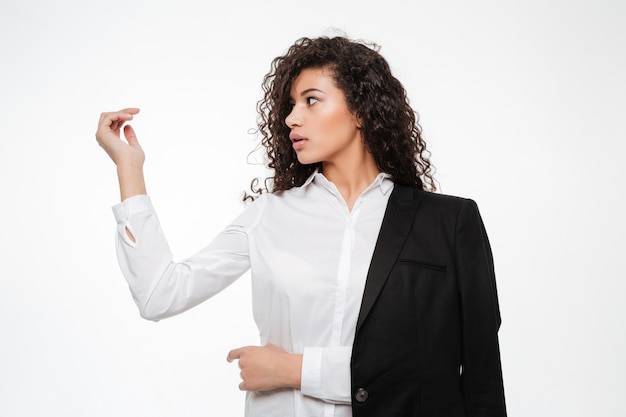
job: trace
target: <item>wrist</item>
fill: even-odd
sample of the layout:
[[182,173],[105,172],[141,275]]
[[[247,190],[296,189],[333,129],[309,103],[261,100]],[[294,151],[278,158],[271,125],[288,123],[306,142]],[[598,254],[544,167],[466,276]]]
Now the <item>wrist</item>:
[[288,369],[290,371],[287,375],[287,385],[294,388],[300,389],[301,385],[302,367],[303,354],[288,354],[288,360],[289,364]]
[[143,169],[141,165],[137,166],[138,165],[127,164],[129,165],[118,165],[117,169],[119,184],[121,201],[123,201],[130,197],[135,196],[133,195],[147,194],[144,178]]
[[127,161],[129,162],[122,162],[116,165],[118,175],[135,175],[143,171],[143,163],[139,162]]

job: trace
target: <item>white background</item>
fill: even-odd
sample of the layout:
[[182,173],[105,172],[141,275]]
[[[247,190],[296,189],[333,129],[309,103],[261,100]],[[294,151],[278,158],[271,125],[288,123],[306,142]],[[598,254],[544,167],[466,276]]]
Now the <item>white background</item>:
[[131,106],[142,107],[134,125],[148,157],[146,168],[148,187],[177,260],[198,251],[243,208],[239,198],[252,177],[265,174],[258,154],[247,155],[255,148],[255,105],[260,96],[260,83],[271,61],[300,37],[333,34],[333,27],[352,37],[378,42],[420,116],[442,192],[474,198],[479,205],[493,245],[503,321],[500,337],[508,409],[511,416],[625,416],[626,335],[624,214],[626,90],[626,3],[618,0],[434,1],[234,1],[212,6],[206,1],[1,1],[0,17],[0,416],[115,416],[241,416],[243,407],[236,366],[224,360],[229,349],[258,341],[251,317],[248,274],[210,301],[178,317],[155,323],[140,319],[114,257],[114,218],[109,208],[119,200],[114,166],[93,138],[100,112]]

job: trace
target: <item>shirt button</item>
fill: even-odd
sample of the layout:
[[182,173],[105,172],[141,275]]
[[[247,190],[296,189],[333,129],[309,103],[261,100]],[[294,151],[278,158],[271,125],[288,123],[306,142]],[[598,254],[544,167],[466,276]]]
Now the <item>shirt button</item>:
[[355,397],[356,401],[362,403],[366,401],[368,397],[369,394],[368,393],[364,388],[359,388],[355,395]]

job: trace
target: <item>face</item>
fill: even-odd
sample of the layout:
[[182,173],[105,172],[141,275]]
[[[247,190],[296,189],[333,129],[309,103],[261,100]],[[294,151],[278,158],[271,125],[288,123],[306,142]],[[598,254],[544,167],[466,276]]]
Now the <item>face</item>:
[[347,163],[352,158],[357,158],[365,152],[358,120],[348,108],[344,94],[336,85],[328,70],[322,69],[304,69],[293,82],[290,94],[292,109],[291,113],[287,116],[285,122],[291,130],[290,139],[300,163],[309,164],[321,162],[323,164],[338,164]]

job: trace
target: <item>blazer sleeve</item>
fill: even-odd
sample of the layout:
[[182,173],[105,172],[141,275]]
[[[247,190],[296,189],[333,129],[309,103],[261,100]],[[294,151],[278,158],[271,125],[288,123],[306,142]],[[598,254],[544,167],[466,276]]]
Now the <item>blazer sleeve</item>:
[[464,201],[457,217],[455,239],[455,261],[461,305],[463,342],[462,350],[461,388],[467,417],[504,417],[506,414],[498,337],[497,333],[501,323],[497,294],[492,253],[484,225],[475,202],[469,199]]

